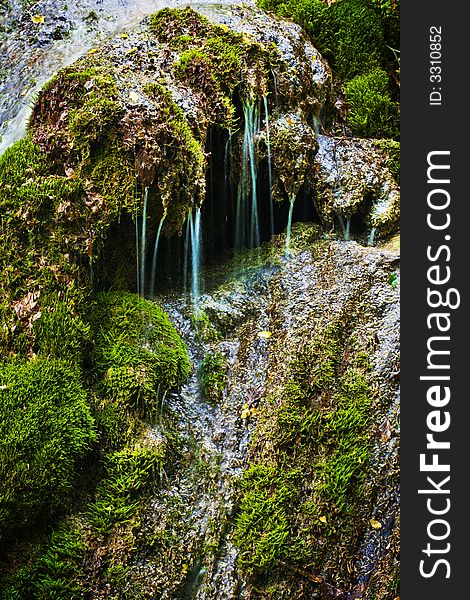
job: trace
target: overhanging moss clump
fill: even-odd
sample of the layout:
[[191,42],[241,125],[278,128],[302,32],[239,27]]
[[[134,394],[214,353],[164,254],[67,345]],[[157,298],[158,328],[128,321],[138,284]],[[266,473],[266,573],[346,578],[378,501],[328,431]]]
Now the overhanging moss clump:
[[[257,97],[268,92],[271,64],[278,59],[275,49],[213,23],[190,8],[178,10],[164,9],[150,18],[149,28],[152,35],[147,52],[134,47],[125,50],[126,63],[112,46],[93,51],[72,66],[63,70],[44,87],[34,107],[29,128],[31,136],[45,153],[50,171],[61,176],[65,173],[83,183],[89,193],[100,201],[104,210],[95,228],[99,237],[103,237],[110,222],[124,211],[134,215],[141,210],[141,201],[135,193],[135,176],[142,187],[155,186],[161,207],[153,210],[165,215],[165,231],[169,234],[180,231],[190,206],[202,203],[205,193],[206,143],[209,127],[216,125],[227,130],[234,130],[238,124],[234,99]],[[142,38],[146,31],[140,31],[133,38]],[[140,70],[142,76],[135,78],[136,69]],[[181,94],[188,97],[181,103]]]

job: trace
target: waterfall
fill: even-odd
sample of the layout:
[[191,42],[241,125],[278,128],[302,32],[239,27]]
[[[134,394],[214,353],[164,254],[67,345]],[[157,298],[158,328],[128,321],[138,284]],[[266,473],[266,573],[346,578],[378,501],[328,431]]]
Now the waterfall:
[[196,210],[194,220],[191,218],[190,224],[191,242],[191,271],[192,275],[191,282],[191,295],[194,308],[196,310],[198,309],[200,292],[200,274],[202,250],[201,241],[201,210],[199,206]]
[[192,212],[190,208],[189,211],[186,222],[186,228],[184,246],[184,253],[183,276],[183,285],[184,297],[187,293],[188,269],[191,237],[192,223]]
[[292,224],[293,213],[296,196],[292,195],[290,199],[290,205],[289,209],[287,226],[286,230],[285,249],[285,253],[289,252],[290,248],[290,243]]
[[230,130],[228,131],[229,135],[225,143],[224,158],[224,181],[225,191],[229,190],[229,181],[231,161],[232,143],[232,133]]
[[274,214],[272,192],[272,169],[271,152],[270,137],[269,120],[269,116],[267,96],[263,96],[263,100],[265,113],[266,137],[268,168],[269,199],[270,207],[270,216],[271,238],[274,234]]
[[160,221],[156,236],[154,249],[152,263],[151,279],[150,290],[150,294],[151,298],[154,295],[155,285],[156,270],[158,247],[160,238],[163,224],[166,215],[165,211]]
[[135,220],[135,230],[136,252],[136,291],[137,295],[140,295],[140,264],[139,255],[140,257],[139,248],[139,232],[138,215],[136,209]]
[[368,245],[371,246],[374,244],[375,239],[376,227],[372,227],[369,236],[368,241]]
[[260,114],[258,104],[251,100],[243,104],[244,119],[245,121],[242,154],[242,164],[241,177],[238,192],[236,222],[236,248],[247,247],[257,247],[260,243],[259,215],[258,210],[256,159],[255,137],[259,133],[260,125]]
[[349,241],[350,237],[350,218],[345,220],[343,216],[339,213],[337,213],[338,218],[343,232],[343,237],[345,241]]
[[141,253],[140,268],[140,293],[143,297],[145,294],[145,268],[146,246],[146,234],[147,216],[148,194],[148,187],[144,188],[143,212],[142,219],[141,240],[140,249]]

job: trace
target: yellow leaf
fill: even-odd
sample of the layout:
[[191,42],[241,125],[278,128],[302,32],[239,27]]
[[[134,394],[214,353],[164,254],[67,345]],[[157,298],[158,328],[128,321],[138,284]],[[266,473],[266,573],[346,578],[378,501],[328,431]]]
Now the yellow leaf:
[[128,39],[129,35],[126,33],[122,33],[120,36],[121,39]]
[[241,414],[241,418],[243,419],[247,419],[250,417],[251,411],[247,403],[246,402],[243,406]]
[[136,53],[138,49],[136,47],[132,47],[134,48],[131,48],[127,50],[126,49],[126,54],[128,55],[134,53],[135,51]]
[[45,19],[45,17],[44,15],[36,14],[37,15],[32,15],[31,18],[32,22],[36,24],[40,24],[44,23]]
[[88,54],[92,55],[93,54],[97,52],[98,52],[98,48],[91,48],[88,52]]
[[258,332],[258,337],[264,339],[268,339],[271,337],[272,333],[269,331],[262,331]]
[[138,103],[139,97],[137,93],[135,92],[130,92],[129,97],[132,103]]
[[327,523],[327,519],[326,516],[322,515],[324,516],[320,516],[319,519],[322,523]]
[[182,565],[182,570],[181,568],[182,574],[186,574],[189,570],[189,565],[186,563]]
[[375,529],[380,529],[382,528],[382,524],[374,518],[371,518],[370,521],[370,525]]

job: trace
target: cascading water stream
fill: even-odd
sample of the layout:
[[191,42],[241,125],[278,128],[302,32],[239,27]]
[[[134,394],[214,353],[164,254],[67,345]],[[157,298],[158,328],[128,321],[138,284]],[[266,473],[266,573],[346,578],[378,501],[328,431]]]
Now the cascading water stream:
[[186,221],[186,227],[184,245],[184,252],[183,275],[183,289],[184,295],[186,298],[187,292],[188,272],[190,256],[191,235],[192,223],[192,211],[190,208],[188,214]]
[[243,107],[244,119],[244,132],[242,152],[242,162],[241,175],[237,198],[236,230],[235,241],[236,249],[247,247],[253,248],[260,245],[260,233],[258,207],[257,186],[256,151],[256,137],[260,130],[260,113],[258,103],[251,100],[244,103]]
[[136,291],[137,295],[140,295],[140,254],[139,245],[140,247],[139,240],[139,224],[137,210],[134,218],[135,222],[135,239],[136,253],[135,251],[136,257]]
[[199,306],[200,288],[200,276],[202,253],[202,238],[201,233],[202,225],[201,210],[199,206],[195,212],[194,219],[191,219],[190,223],[191,245],[191,271],[192,275],[191,282],[191,296],[194,309],[196,312]]
[[265,113],[266,137],[268,168],[269,200],[270,216],[271,238],[274,234],[274,211],[272,193],[272,171],[271,150],[270,139],[269,116],[268,103],[267,96],[263,96],[263,101]]
[[148,195],[148,187],[145,187],[143,197],[143,211],[142,218],[141,239],[140,250],[141,254],[140,265],[140,293],[143,297],[145,294],[145,270],[146,248],[146,237],[147,217]]
[[158,249],[161,233],[165,218],[166,213],[164,213],[160,221],[156,236],[152,262],[151,280],[150,287],[150,296],[153,297],[155,292],[155,282],[157,266],[157,259]]
[[290,249],[290,243],[292,226],[293,212],[296,198],[294,194],[290,199],[290,204],[286,231],[285,246],[285,252],[288,253]]

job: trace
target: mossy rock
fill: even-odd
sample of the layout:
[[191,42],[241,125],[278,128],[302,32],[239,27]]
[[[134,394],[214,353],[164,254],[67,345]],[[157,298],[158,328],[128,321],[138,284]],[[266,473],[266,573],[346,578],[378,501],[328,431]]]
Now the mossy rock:
[[104,395],[135,409],[145,412],[155,408],[160,394],[183,383],[189,374],[190,364],[186,349],[177,332],[164,311],[155,304],[131,293],[108,292],[99,294],[89,305],[88,312],[94,343],[92,359],[99,377]]
[[[317,336],[294,334],[295,352],[283,365],[282,383],[272,386],[265,403],[258,407],[256,429],[251,442],[250,462],[240,483],[240,499],[232,537],[240,550],[239,561],[254,589],[267,593],[271,588],[280,591],[289,587],[289,582],[294,577],[296,589],[300,589],[298,575],[305,572],[316,585],[305,583],[310,594],[318,587],[324,594],[336,585],[344,590],[352,589],[354,583],[348,579],[349,562],[357,551],[367,526],[363,512],[368,463],[372,448],[371,422],[374,393],[370,380],[370,364],[362,347],[366,340],[357,339],[348,326],[341,325],[339,320],[332,318],[329,325],[313,327]],[[285,341],[282,337],[272,354],[286,355]]]
[[1,423],[1,446],[0,450],[3,487],[0,499],[0,533],[2,537],[34,526],[40,517],[48,517],[62,506],[72,491],[80,462],[90,450],[96,438],[96,433],[79,370],[62,361],[47,359],[37,359],[28,361],[15,361],[0,367]]
[[[302,45],[300,29],[283,21],[270,19],[254,8],[241,8],[227,14],[222,6],[206,13],[197,12],[191,8],[161,10],[139,27],[91,52],[72,66],[60,71],[42,90],[34,107],[29,127],[30,135],[46,154],[48,167],[61,175],[64,170],[87,184],[90,193],[101,199],[104,210],[100,222],[103,228],[121,212],[142,213],[142,201],[135,196],[135,174],[141,187],[153,187],[160,202],[153,210],[153,221],[165,214],[164,230],[168,235],[179,232],[191,206],[202,203],[205,195],[206,144],[210,128],[215,127],[236,132],[242,117],[238,107],[240,103],[257,100],[275,91],[279,108],[303,103],[305,122],[313,112],[318,115],[325,100],[329,83],[329,72],[315,49]],[[285,53],[272,42],[273,38],[286,46]],[[273,68],[279,71],[274,85]],[[151,222],[151,231],[156,228],[158,222]]]
[[109,453],[105,459],[105,475],[97,491],[97,498],[92,502],[87,511],[88,523],[97,534],[109,534],[113,528],[138,524],[139,505],[142,501],[143,492],[150,489],[159,479],[166,457],[166,446],[164,442],[156,442],[151,445],[147,442],[146,444],[139,444]]

